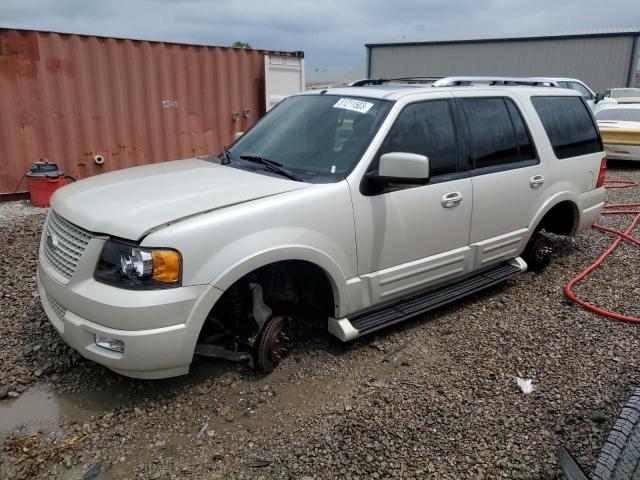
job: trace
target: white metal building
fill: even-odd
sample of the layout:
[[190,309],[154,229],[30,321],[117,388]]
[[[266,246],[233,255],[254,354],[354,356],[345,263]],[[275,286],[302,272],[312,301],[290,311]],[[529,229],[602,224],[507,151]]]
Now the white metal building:
[[499,38],[466,38],[392,42],[367,44],[367,78],[389,78],[409,76],[456,76],[465,75],[560,77],[580,78],[598,92],[614,87],[632,86],[637,65],[640,46],[640,28],[618,28],[577,33],[536,36],[511,36]]

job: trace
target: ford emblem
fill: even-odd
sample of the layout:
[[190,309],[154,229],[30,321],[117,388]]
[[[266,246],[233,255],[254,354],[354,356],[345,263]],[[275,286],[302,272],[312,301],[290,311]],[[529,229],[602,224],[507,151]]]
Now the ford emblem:
[[46,243],[47,245],[50,249],[55,251],[58,247],[59,243],[59,241],[56,235],[52,233],[48,233],[46,237]]

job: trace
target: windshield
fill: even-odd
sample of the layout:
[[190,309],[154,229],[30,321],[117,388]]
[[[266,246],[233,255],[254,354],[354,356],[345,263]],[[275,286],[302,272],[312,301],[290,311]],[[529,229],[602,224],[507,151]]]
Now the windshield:
[[640,97],[640,89],[632,88],[634,89],[616,89],[612,91],[612,97],[614,98],[633,97]]
[[605,109],[598,111],[595,115],[596,119],[600,121],[627,121],[640,122],[640,108],[637,109],[633,108],[626,109],[618,108],[613,108],[611,109]]
[[391,106],[391,102],[367,98],[318,94],[294,96],[286,99],[265,116],[256,126],[237,141],[229,151],[232,164],[244,157],[260,158],[277,163],[304,181],[315,183],[327,183],[342,180],[354,168],[372,139]]

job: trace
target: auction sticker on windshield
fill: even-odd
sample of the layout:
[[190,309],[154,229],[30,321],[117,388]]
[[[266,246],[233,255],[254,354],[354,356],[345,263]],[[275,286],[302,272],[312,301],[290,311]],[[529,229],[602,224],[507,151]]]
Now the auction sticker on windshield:
[[332,106],[335,108],[339,108],[357,112],[362,113],[366,113],[374,104],[370,102],[348,98],[341,98]]

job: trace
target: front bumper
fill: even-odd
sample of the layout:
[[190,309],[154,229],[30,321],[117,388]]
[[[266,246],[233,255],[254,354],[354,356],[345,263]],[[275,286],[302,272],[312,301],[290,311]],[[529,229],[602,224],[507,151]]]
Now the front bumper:
[[[120,289],[87,279],[65,285],[57,281],[40,262],[38,269],[37,280],[38,290],[45,313],[65,342],[85,357],[124,375],[136,378],[164,378],[188,373],[198,335],[204,319],[222,292],[210,285],[201,285],[158,291],[133,291]],[[95,345],[95,334],[122,340],[125,345],[123,354]],[[152,318],[156,328],[149,328]]]

